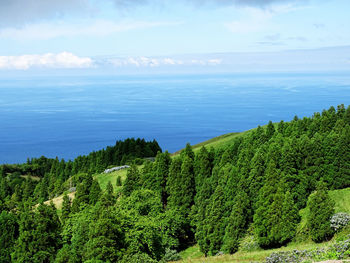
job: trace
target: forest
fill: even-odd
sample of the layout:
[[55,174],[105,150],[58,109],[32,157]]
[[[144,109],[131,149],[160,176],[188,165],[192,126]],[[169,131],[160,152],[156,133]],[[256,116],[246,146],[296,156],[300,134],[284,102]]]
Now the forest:
[[[301,219],[298,212],[308,206],[310,211],[307,221],[307,232],[303,234],[317,243],[331,239],[335,231],[331,228],[330,219],[334,213],[334,204],[327,191],[350,187],[350,108],[340,105],[304,118],[295,117],[289,122],[269,123],[243,133],[222,147],[193,149],[189,144],[178,154],[163,153],[156,141],[147,142],[142,139],[119,141],[114,146],[68,161],[43,157],[28,159],[27,163],[14,165],[0,165],[0,262],[165,262],[179,259],[179,252],[197,243],[205,256],[236,252],[242,239],[249,233],[253,233],[259,246],[264,249],[280,247],[296,239],[297,226]],[[101,187],[95,177],[107,167],[130,164],[124,181],[118,181],[118,187],[109,183],[105,189]],[[58,211],[54,204],[43,204],[49,199],[64,194],[62,207]],[[77,190],[72,201],[67,194],[72,186]],[[146,158],[156,156],[154,161]]]

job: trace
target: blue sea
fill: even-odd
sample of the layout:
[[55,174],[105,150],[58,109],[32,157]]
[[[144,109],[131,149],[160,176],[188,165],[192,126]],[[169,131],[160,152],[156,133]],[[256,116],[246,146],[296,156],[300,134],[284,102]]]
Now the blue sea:
[[266,124],[270,119],[274,122],[291,120],[295,116],[310,116],[315,112],[340,104],[350,105],[350,73],[315,73],[311,74],[239,74],[173,75],[123,76],[82,76],[0,77],[0,163],[18,163],[25,162],[27,158],[44,156],[68,159],[115,144],[115,140],[120,140],[130,137],[140,137],[149,140],[157,139],[163,150],[175,151],[183,147],[187,142],[194,144],[225,133],[242,131]]

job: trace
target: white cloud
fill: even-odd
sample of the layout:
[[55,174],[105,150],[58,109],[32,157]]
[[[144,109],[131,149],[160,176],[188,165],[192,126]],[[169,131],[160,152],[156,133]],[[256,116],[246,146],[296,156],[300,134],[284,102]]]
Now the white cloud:
[[276,16],[281,15],[303,9],[310,8],[307,6],[299,6],[295,4],[280,4],[278,5],[270,6],[267,8],[262,9],[253,7],[247,7],[240,9],[242,19],[239,19],[224,23],[224,26],[230,31],[234,33],[250,33],[261,32],[278,28],[278,25],[273,24],[272,19]]
[[63,52],[57,54],[49,53],[41,55],[32,55],[10,56],[0,56],[0,69],[7,69],[26,70],[34,67],[41,68],[88,68],[93,66],[93,62],[91,58],[87,57],[79,57],[71,53],[67,52]]
[[166,57],[164,58],[156,58],[141,56],[143,57],[116,58],[110,59],[109,58],[108,63],[118,67],[128,66],[145,67],[149,67],[172,66],[179,66],[181,65],[188,66],[192,65],[197,66],[216,66],[222,64],[222,59],[196,59],[192,58],[186,59],[178,59]]
[[48,23],[30,24],[20,28],[6,28],[0,31],[0,38],[23,40],[44,40],[62,37],[75,37],[82,36],[101,37],[110,35],[115,33],[133,30],[164,26],[173,26],[181,24],[181,22],[160,22],[138,21],[131,21],[117,22],[106,20],[98,20],[89,24],[86,20],[84,23],[70,24],[60,22],[56,23]]

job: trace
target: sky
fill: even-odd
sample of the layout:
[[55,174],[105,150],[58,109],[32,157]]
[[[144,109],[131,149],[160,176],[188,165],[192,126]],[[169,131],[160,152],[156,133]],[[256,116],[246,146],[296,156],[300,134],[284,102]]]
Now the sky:
[[219,71],[306,70],[350,70],[350,4],[349,0],[161,0],[0,0],[0,71],[18,71],[63,69],[67,70],[82,69],[97,71],[108,68],[112,72],[125,72],[135,70],[181,71],[195,68],[210,71]]

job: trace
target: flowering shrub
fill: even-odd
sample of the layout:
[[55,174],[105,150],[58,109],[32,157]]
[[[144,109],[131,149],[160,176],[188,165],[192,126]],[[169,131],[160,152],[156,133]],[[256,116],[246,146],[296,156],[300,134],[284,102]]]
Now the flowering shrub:
[[326,260],[331,259],[335,259],[340,260],[346,258],[350,256],[350,239],[339,242],[326,248],[322,248],[307,250],[298,250],[278,252],[272,253],[270,256],[266,258],[266,263],[294,263],[305,262]]
[[246,252],[255,251],[259,249],[259,245],[257,239],[254,235],[249,235],[242,239],[240,243],[240,249],[238,250]]
[[331,218],[330,223],[331,221],[331,226],[333,230],[338,231],[348,225],[350,221],[350,215],[349,215],[346,213],[335,213]]

